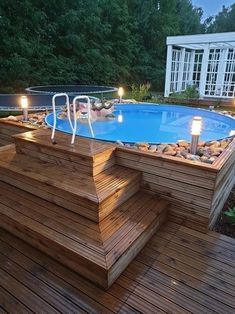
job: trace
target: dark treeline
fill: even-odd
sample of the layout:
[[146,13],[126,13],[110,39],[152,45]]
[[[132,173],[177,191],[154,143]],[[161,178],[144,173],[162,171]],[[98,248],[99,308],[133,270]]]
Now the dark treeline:
[[166,51],[165,40],[168,35],[204,33],[206,31],[233,31],[234,27],[235,5],[230,11],[226,9],[212,21],[208,19],[206,24],[201,23],[202,9],[193,7],[190,0],[46,0],[0,0],[0,92],[18,92],[31,85],[56,84],[125,84],[150,82],[155,89],[162,90],[164,78]]

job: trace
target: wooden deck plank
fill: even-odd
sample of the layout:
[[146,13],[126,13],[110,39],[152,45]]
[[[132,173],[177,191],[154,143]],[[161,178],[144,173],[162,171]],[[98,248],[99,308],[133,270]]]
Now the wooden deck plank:
[[[195,177],[198,179],[196,179],[192,176],[187,175],[187,173],[185,173],[181,167],[177,167],[173,168],[173,166],[167,165],[163,163],[156,162],[148,163],[145,158],[145,161],[144,159],[140,161],[132,160],[133,156],[130,156],[130,159],[124,158],[117,158],[118,162],[118,164],[123,165],[127,167],[134,168],[141,171],[144,169],[144,172],[146,172],[146,174],[150,174],[155,175],[159,178],[167,178],[192,185],[204,187],[210,189],[214,188],[214,182],[211,176],[208,177],[207,180],[204,179],[199,176]],[[204,175],[207,177],[207,174]],[[119,155],[119,153],[116,154]]]
[[[10,312],[5,311],[0,305],[0,313],[3,314],[8,314]],[[21,311],[21,313],[22,313],[22,312]]]
[[188,235],[185,238],[185,234],[181,233],[177,233],[171,240],[175,243],[186,247],[191,248],[192,251],[195,251],[211,257],[212,258],[222,262],[231,266],[234,266],[235,254],[235,252],[222,247],[218,245],[211,245],[211,244],[207,242],[202,240],[198,241],[198,240]]
[[[92,225],[80,223],[80,218],[73,215],[72,221],[66,217],[67,209],[54,205],[53,207],[56,211],[50,209],[52,204],[44,201],[41,205],[41,201],[38,197],[36,203],[32,194],[12,187],[6,183],[0,181],[0,210],[1,226],[5,229],[19,237],[23,240],[49,255],[73,270],[81,274],[87,278],[105,288],[109,287],[121,273],[165,220],[167,212],[167,202],[158,198],[142,192],[138,192],[125,203],[117,208],[115,213],[108,216],[102,224],[102,229],[97,223],[97,229],[93,228],[88,228]],[[137,207],[132,205],[136,203],[139,206],[137,211]]]
[[[169,291],[170,295],[176,296],[179,294],[181,299],[186,297],[186,302],[191,306],[195,307],[191,309],[192,313],[203,313],[201,312],[208,313],[223,313],[224,305],[218,302],[213,298],[209,296],[205,296],[205,294],[187,285],[183,282],[179,280],[173,278],[166,273],[164,273],[158,270],[154,270],[151,266],[148,272],[149,279],[142,275],[141,272],[136,280],[143,281],[147,285],[151,285],[159,287],[163,286],[163,293]],[[144,265],[149,265],[149,261],[148,256],[144,255],[139,255],[136,262],[146,264]]]
[[[212,276],[218,279],[221,284],[222,285],[226,283],[226,290],[229,285],[235,286],[235,276],[232,275],[227,273],[222,269],[224,268],[217,269],[218,265],[211,266],[209,262],[208,265],[206,262],[202,260],[198,261],[191,257],[190,250],[187,252],[185,248],[184,250],[184,254],[180,253],[181,252],[177,249],[180,247],[172,245],[170,245],[164,250],[164,254],[177,260],[178,260],[183,263],[188,265],[190,267],[196,268],[196,269]],[[233,287],[230,288],[233,289]],[[205,277],[206,279],[206,274]]]
[[[98,253],[103,254],[102,243],[99,233],[91,232],[94,230],[88,229],[86,233],[85,231],[82,233],[80,229],[82,227],[79,223],[75,223],[70,221],[66,221],[62,215],[62,217],[58,217],[52,214],[47,209],[42,207],[39,204],[37,208],[34,204],[34,206],[30,206],[25,203],[23,199],[19,199],[15,194],[14,196],[2,187],[2,184],[0,183],[1,190],[0,191],[0,196],[1,198],[0,203],[6,206],[13,208],[17,208],[18,212],[35,221],[49,228],[54,231],[67,237],[79,243],[84,246],[88,247]],[[87,236],[91,233],[90,237]],[[72,229],[71,225],[74,225]]]
[[20,175],[25,175],[30,178],[47,184],[48,189],[50,185],[60,189],[64,192],[67,192],[76,196],[86,196],[86,198],[92,201],[96,201],[99,199],[100,202],[105,199],[111,194],[122,187],[127,184],[127,180],[130,180],[139,176],[139,173],[133,170],[118,166],[115,166],[98,175],[94,178],[81,172],[79,173],[68,172],[68,170],[50,163],[39,161],[26,156],[21,156],[15,153],[14,149],[9,145],[9,150],[1,153],[1,159],[0,164],[5,171],[8,169]]
[[231,237],[224,235],[214,231],[209,230],[208,233],[209,236],[214,238],[217,239],[218,239],[226,243],[229,243],[233,245],[234,247],[235,245],[235,239]]
[[[168,250],[172,250],[183,255],[186,262],[188,258],[192,258],[196,266],[198,262],[200,266],[201,262],[204,265],[201,270],[205,270],[207,273],[207,269],[213,268],[215,273],[217,274],[216,277],[222,274],[226,276],[231,276],[231,280],[235,274],[235,270],[234,265],[230,265],[225,263],[213,257],[214,255],[213,251],[214,249],[212,245],[208,250],[201,250],[201,249],[194,251],[195,246],[184,246],[175,241],[175,236],[170,237],[167,232],[161,231],[158,238],[153,237],[152,241],[157,249],[163,251],[162,246],[163,248],[162,242],[165,246],[164,249],[164,253],[168,251]],[[208,236],[209,240],[211,237],[211,231]],[[233,254],[233,251],[230,252]],[[170,239],[170,241],[166,241]]]
[[[119,314],[140,314],[141,312],[139,310],[135,309],[132,307],[126,304],[125,305],[124,304],[118,313]],[[150,314],[152,314],[151,312]]]
[[[1,264],[0,270],[1,286],[6,290],[12,295],[16,297],[19,301],[29,308],[34,312],[36,312],[40,309],[41,312],[50,314],[51,313],[61,313],[38,296],[37,293],[33,292],[30,288],[20,283],[19,281],[2,269],[2,265]],[[37,291],[37,289],[35,286],[35,290]]]
[[94,177],[90,175],[77,171],[68,171],[68,168],[47,162],[38,160],[26,155],[16,154],[12,146],[8,146],[9,149],[2,150],[1,153],[0,167],[1,179],[5,182],[57,204],[96,222],[102,219],[118,206],[132,195],[139,189],[140,179],[140,173],[134,170],[125,168],[120,166],[113,166]]
[[[199,302],[201,298],[195,298],[195,294],[189,294],[185,295],[182,291],[178,292],[173,283],[166,285],[159,281],[155,275],[155,272],[150,268],[144,264],[134,261],[127,269],[123,274],[129,278],[136,281],[145,287],[157,294],[162,296],[186,310],[193,312],[203,313],[208,314],[213,312],[208,306],[206,307]],[[146,270],[144,273],[144,268]]]
[[37,278],[9,259],[0,253],[0,264],[1,264],[0,268],[6,272],[10,275],[16,278],[20,284],[28,287],[32,291],[37,290],[37,295],[45,302],[50,306],[57,309],[59,312],[66,313],[85,313],[84,311],[72,302],[62,294],[60,294],[42,281]]
[[[235,270],[233,266],[228,265],[209,256],[202,253],[199,253],[194,251],[189,248],[185,247],[173,242],[168,242],[166,252],[170,249],[174,250],[181,254],[191,257],[195,262],[196,266],[197,262],[202,263],[207,267],[211,267],[215,269],[215,272],[218,272],[218,274],[223,273],[226,275],[230,276],[231,280],[235,274]],[[152,247],[157,247],[160,251],[161,247],[159,245],[157,246],[156,245]],[[204,265],[203,270],[205,267]],[[187,259],[188,258],[184,259],[187,260]]]
[[150,295],[149,298],[150,299],[146,298],[146,293],[143,293],[140,288],[138,292],[138,288],[139,284],[136,282],[131,280],[125,276],[121,276],[117,281],[117,285],[118,284],[131,293],[126,301],[126,303],[129,305],[144,313],[146,307],[147,314],[148,313],[159,313],[167,313],[161,308],[163,307],[164,309],[164,303],[162,307],[160,303],[164,302],[164,298],[157,299],[155,303],[151,302],[152,300]]
[[[220,270],[214,270],[214,274],[211,276],[211,271],[207,271],[208,269],[208,265],[203,265],[205,266],[196,271],[195,266],[196,262],[191,264],[187,265],[187,258],[182,257],[182,262],[174,256],[177,254],[179,246],[176,249],[175,254],[170,254],[168,247],[171,247],[171,241],[164,240],[163,245],[161,239],[158,241],[155,235],[155,242],[159,243],[160,246],[153,248],[159,251],[156,260],[151,266],[158,271],[162,271],[166,274],[175,275],[175,280],[181,280],[186,283],[190,285],[192,284],[192,287],[197,287],[198,290],[202,289],[202,293],[206,293],[211,297],[226,303],[231,307],[234,308],[235,305],[233,301],[231,303],[231,297],[234,298],[234,283],[233,278],[230,277],[230,280],[226,280],[226,274],[224,278],[218,278],[221,273],[224,273]],[[209,266],[213,258],[209,257],[208,261]],[[232,312],[229,308],[225,310]],[[191,253],[189,248],[188,253],[189,255]],[[185,253],[184,248],[181,252]],[[198,279],[200,279],[200,283],[199,285]],[[212,265],[210,268],[213,269]],[[145,248],[143,251],[145,252]]]
[[[184,274],[182,271],[183,269],[179,270],[168,265],[164,263],[157,262],[152,265],[152,267],[157,271],[162,272],[170,276],[174,280],[180,281],[181,282],[190,287],[199,291],[203,294],[205,298],[210,297],[214,299],[214,302],[218,301],[221,303],[220,307],[220,311],[219,313],[230,314],[234,313],[234,304],[233,299],[231,296],[227,296],[226,294],[219,291],[215,288],[209,285],[210,284],[205,284],[199,280],[194,278],[189,275]],[[169,258],[168,261],[170,260]]]
[[201,170],[205,171],[205,175],[209,175],[210,172],[215,173],[216,173],[217,169],[213,165],[203,164],[199,163],[201,162],[196,162],[188,160],[184,160],[170,156],[167,156],[163,154],[158,154],[156,155],[150,152],[145,152],[138,150],[134,150],[130,148],[118,146],[117,150],[118,152],[118,157],[123,156],[124,153],[129,159],[132,154],[131,159],[139,162],[143,160],[150,159],[154,160],[154,163],[159,164],[167,163],[171,163],[172,165],[176,165],[176,163],[179,169],[181,165],[186,165],[191,173],[197,172]]
[[1,152],[0,171],[2,180],[10,184],[47,200],[81,215],[96,222],[104,218],[123,202],[134,194],[139,189],[140,177],[140,173],[133,170],[118,166],[114,166],[93,178],[92,176],[77,172],[68,171],[62,167],[45,162],[41,162],[32,158],[14,153],[14,150],[10,145],[9,150],[6,149]]
[[[116,147],[116,145],[102,141],[95,140],[91,139],[87,139],[82,137],[77,136],[75,140],[75,144],[73,145],[70,144],[71,136],[65,133],[61,132],[56,134],[57,141],[56,148],[59,151],[67,151],[71,154],[76,155],[80,155],[94,157],[98,156],[104,152],[102,151],[109,150],[114,150]],[[50,135],[51,137],[51,131],[47,129],[40,129],[38,130],[29,132],[15,135],[14,137],[17,139],[27,141],[38,144],[45,147],[55,147],[51,142]]]
[[175,269],[181,271],[181,273],[185,274],[191,277],[196,279],[200,278],[201,283],[200,285],[204,288],[208,289],[208,291],[213,290],[213,294],[215,291],[214,297],[216,297],[220,300],[226,301],[226,303],[235,308],[235,306],[234,302],[231,302],[231,296],[233,299],[235,294],[234,291],[234,286],[233,286],[226,282],[226,283],[221,280],[219,280],[215,277],[202,271],[198,270],[193,267],[188,265],[185,263],[175,259],[171,256],[168,256],[164,254],[162,254],[158,257],[158,261],[165,264],[170,266]]
[[[27,295],[34,295],[38,303],[42,301],[49,305],[51,294],[43,299],[39,294],[51,288],[54,294],[63,295],[64,301],[73,306],[90,313],[164,313],[206,313],[231,314],[235,312],[234,297],[234,288],[232,271],[235,267],[231,265],[227,265],[231,271],[231,275],[226,271],[219,272],[219,267],[223,267],[223,262],[217,261],[205,251],[199,253],[189,248],[173,242],[176,236],[184,231],[185,236],[191,232],[173,223],[167,223],[161,230],[160,235],[156,234],[149,243],[136,258],[112,287],[107,292],[103,291],[45,255],[0,228],[0,272],[4,267],[4,275],[8,275],[3,282],[5,286],[0,288],[0,293],[3,289],[16,300],[33,311],[37,312],[34,304],[30,305],[30,300],[26,299]],[[208,236],[203,235],[202,240],[210,244],[211,238],[215,239],[219,236],[212,237],[211,231]],[[64,305],[59,304],[56,308],[47,308],[47,313],[52,313]],[[199,233],[190,234],[196,240],[200,239]],[[44,283],[38,287],[34,284],[39,280]],[[23,289],[23,294],[19,294],[19,287]],[[4,259],[8,261],[7,265],[3,263]],[[28,283],[30,277],[34,283]],[[218,245],[222,247],[221,239]],[[20,277],[26,273],[26,278]],[[19,285],[17,290],[15,284]],[[23,284],[18,280],[22,280]]]
[[77,291],[77,297],[81,293],[87,296],[87,300],[84,301],[87,307],[92,306],[90,303],[89,298],[103,305],[104,309],[107,308],[114,312],[118,312],[124,303],[123,302],[129,294],[129,292],[123,289],[117,289],[118,286],[115,284],[110,288],[108,292],[105,291],[86,280],[82,277],[75,273],[39,251],[30,246],[21,240],[13,236],[9,233],[0,228],[0,236],[1,240],[5,242],[12,247],[12,251],[16,250],[20,252],[24,255],[28,257],[36,266],[40,265],[42,267],[47,271],[53,275],[59,278],[76,289]]
[[[69,226],[69,228],[84,236],[84,238],[89,237],[89,239],[100,242],[99,235],[99,229],[97,224],[91,221],[73,213],[74,212],[67,211],[60,207],[54,204],[45,201],[35,196],[13,187],[3,182],[0,182],[0,192],[10,200],[8,201],[13,201],[21,206],[32,209],[38,213],[40,213],[48,218],[50,218],[64,226]],[[2,198],[0,201],[6,205],[7,201]],[[59,230],[63,233],[63,228]]]
[[[34,281],[35,281],[34,276],[48,286],[52,288],[60,294],[62,298],[65,297],[65,302],[67,305],[67,300],[89,312],[90,313],[95,313],[99,312],[104,311],[104,308],[81,292],[61,279],[50,272],[48,272],[45,268],[38,264],[34,262],[29,258],[20,252],[18,251],[13,251],[10,245],[0,240],[0,252],[12,261],[24,269],[26,272],[31,274]],[[108,313],[110,312],[107,308],[104,312]],[[76,309],[80,311],[82,309]]]
[[32,311],[23,304],[17,300],[14,296],[9,293],[4,289],[3,289],[0,284],[0,312],[1,314],[3,313],[22,314],[28,314],[33,313]]
[[210,233],[204,234],[188,228],[186,228],[183,226],[182,225],[179,229],[179,231],[181,231],[186,234],[190,236],[192,236],[196,238],[197,243],[204,243],[199,240],[201,240],[205,241],[215,246],[220,246],[227,249],[231,251],[235,251],[235,240],[234,243],[230,243],[219,239],[221,238],[214,238],[216,237],[210,234],[214,234],[214,232]]

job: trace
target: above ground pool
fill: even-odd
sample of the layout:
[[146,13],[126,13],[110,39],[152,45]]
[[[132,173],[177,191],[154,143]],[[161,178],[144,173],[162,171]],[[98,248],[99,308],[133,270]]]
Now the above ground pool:
[[[225,116],[221,114],[205,110],[180,106],[149,104],[120,104],[114,106],[114,112],[115,118],[103,121],[96,120],[92,125],[96,139],[115,142],[120,141],[126,143],[146,142],[149,143],[174,143],[179,140],[183,139],[189,141],[191,140],[190,130],[193,117],[198,116],[202,117],[203,125],[200,140],[205,141],[217,140],[231,136],[235,130],[235,119]],[[67,119],[57,119],[56,129],[68,133],[72,133],[69,123]],[[80,123],[78,119],[78,124],[77,135],[87,137],[91,137],[91,133],[87,124]],[[49,126],[53,126],[53,114],[49,114],[46,118],[46,122]]]

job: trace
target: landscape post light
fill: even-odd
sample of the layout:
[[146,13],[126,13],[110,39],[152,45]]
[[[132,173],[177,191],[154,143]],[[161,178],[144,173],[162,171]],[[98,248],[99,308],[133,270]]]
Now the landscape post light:
[[196,153],[199,140],[199,137],[201,133],[202,129],[202,118],[198,116],[195,116],[192,121],[191,132],[192,138],[191,136],[191,141],[190,150],[191,154],[195,155]]
[[21,96],[21,107],[23,111],[23,122],[27,122],[28,120],[28,100],[27,96]]
[[118,89],[119,103],[123,102],[122,101],[122,98],[124,94],[124,90],[123,87],[119,87]]

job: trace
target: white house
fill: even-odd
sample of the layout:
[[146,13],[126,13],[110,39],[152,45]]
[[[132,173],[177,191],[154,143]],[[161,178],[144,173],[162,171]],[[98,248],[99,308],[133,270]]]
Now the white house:
[[228,32],[226,33],[203,34],[180,36],[173,36],[167,37],[167,59],[165,83],[165,91],[164,96],[168,97],[171,93],[184,91],[188,85],[197,85],[201,98],[235,98],[235,32]]

